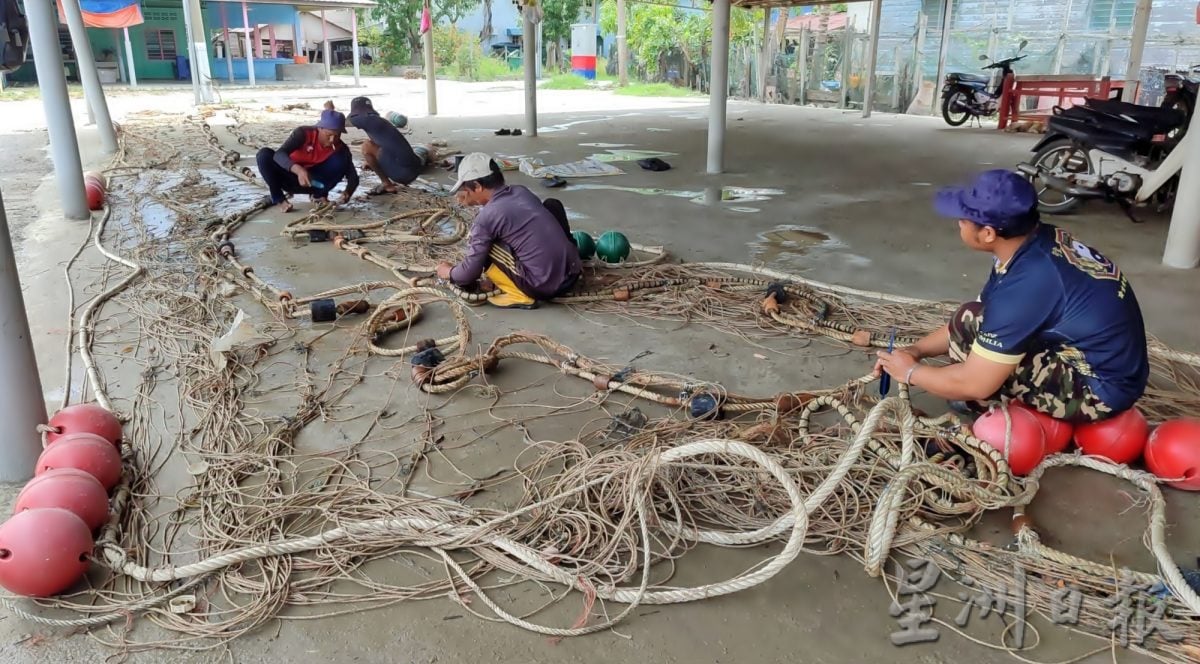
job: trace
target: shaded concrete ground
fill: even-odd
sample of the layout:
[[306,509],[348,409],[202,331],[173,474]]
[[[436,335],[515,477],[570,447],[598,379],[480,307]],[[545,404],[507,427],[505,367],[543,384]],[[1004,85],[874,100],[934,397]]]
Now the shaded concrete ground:
[[[519,126],[519,87],[460,86],[442,100],[442,112],[459,117],[420,118],[423,105],[414,82],[389,82],[375,93],[377,107],[401,110],[413,117],[414,139],[435,135],[464,150],[543,157],[548,163],[571,161],[607,149],[586,143],[670,152],[671,172],[645,174],[626,162],[624,176],[586,181],[617,188],[568,188],[554,192],[573,212],[574,226],[595,232],[620,229],[637,242],[664,245],[686,261],[759,262],[806,277],[874,290],[952,301],[975,296],[988,271],[988,258],[962,249],[952,223],[930,213],[932,191],[984,168],[1008,167],[1023,157],[1035,138],[948,127],[934,119],[879,115],[868,121],[839,111],[730,104],[728,174],[704,176],[704,100],[633,100],[597,92],[543,93],[543,109],[575,109],[571,114],[544,113],[540,138],[494,137],[492,129]],[[849,557],[803,556],[767,584],[735,595],[685,605],[641,608],[615,631],[556,643],[505,625],[481,621],[448,600],[401,604],[365,613],[306,621],[286,621],[237,640],[227,653],[134,654],[129,661],[356,662],[578,661],[729,662],[1003,662],[1012,658],[943,630],[939,643],[894,648],[887,636],[898,629],[884,588]],[[530,312],[476,310],[471,322],[478,341],[517,329],[540,330],[590,356],[622,361],[652,349],[639,366],[690,373],[750,394],[772,394],[787,387],[836,385],[869,369],[868,355],[820,342],[785,355],[754,348],[710,329],[577,316],[560,308]],[[1151,331],[1180,348],[1197,350],[1195,302],[1200,301],[1197,273],[1172,271],[1158,266],[1167,220],[1149,214],[1145,224],[1133,226],[1114,210],[1095,205],[1061,223],[1122,265],[1140,296]],[[1118,484],[1084,473],[1052,473],[1032,512],[1049,544],[1086,557],[1153,570],[1153,562],[1140,544],[1145,522]],[[60,399],[65,308],[59,267],[87,232],[81,224],[54,219],[52,181],[47,179],[20,208],[44,213],[17,219],[20,259],[48,402]],[[379,274],[331,250],[290,247],[276,234],[284,219],[272,212],[246,230],[246,246],[271,246],[261,259],[264,271],[294,281],[309,292]],[[0,620],[0,659],[15,662],[95,662],[110,653],[81,637],[22,640],[45,630],[10,617]],[[695,551],[672,580],[679,585],[732,576],[768,555],[761,549]],[[1195,501],[1175,491],[1168,495],[1171,547],[1181,563],[1191,564],[1200,532]],[[1063,661],[1105,645],[1042,623],[1036,661]],[[499,437],[455,455],[457,465],[478,474],[510,464],[519,441]],[[245,92],[261,103],[332,97],[343,108],[355,90],[303,91],[292,97]],[[949,623],[961,608],[952,598],[961,590],[944,580],[935,616]],[[49,170],[32,132],[19,140],[31,172]],[[1005,513],[980,525],[977,535],[1001,543],[1008,537]],[[575,436],[582,422],[540,424],[536,438]],[[970,632],[980,640],[998,643],[1001,623],[974,618]],[[779,189],[756,200],[723,201],[722,188]],[[498,379],[502,387],[522,385],[545,376],[522,368]],[[376,563],[371,570],[387,581],[403,577],[404,571]],[[320,445],[320,436],[356,433],[318,427],[305,445]],[[135,106],[187,104],[166,94]],[[575,608],[545,617],[551,624],[569,624]],[[6,196],[13,186],[9,172],[2,172]],[[421,399],[409,396],[403,407],[415,410]],[[1117,651],[1119,661],[1141,661],[1129,653]],[[1084,661],[1113,661],[1107,651]],[[678,195],[621,189],[662,189]],[[538,186],[517,175],[512,181]]]

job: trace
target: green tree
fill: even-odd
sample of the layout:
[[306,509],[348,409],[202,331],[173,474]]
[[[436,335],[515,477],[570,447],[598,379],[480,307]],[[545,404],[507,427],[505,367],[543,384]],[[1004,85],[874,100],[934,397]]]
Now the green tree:
[[570,38],[571,24],[578,22],[579,15],[583,0],[543,0],[542,5],[543,14],[542,21],[543,43],[559,43]]
[[[385,65],[397,65],[406,62],[419,63],[421,56],[421,46],[420,23],[423,4],[422,0],[377,0],[377,4],[371,11],[371,17],[382,22],[380,47]],[[481,0],[432,0],[431,15],[434,25],[447,21],[453,24],[460,20],[477,6]]]
[[[631,54],[648,73],[660,71],[665,57],[674,52],[679,52],[693,68],[703,66],[707,60],[712,39],[712,16],[710,11],[673,6],[638,4],[628,4],[627,37]],[[762,25],[762,10],[733,9],[731,13],[730,33],[732,44],[740,44],[752,39],[758,26]],[[616,31],[616,0],[605,0],[601,6],[601,29],[611,33]]]

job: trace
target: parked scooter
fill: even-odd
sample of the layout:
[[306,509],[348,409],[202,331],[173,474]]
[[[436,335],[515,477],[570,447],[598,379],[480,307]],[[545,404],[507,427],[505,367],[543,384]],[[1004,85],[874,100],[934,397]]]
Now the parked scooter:
[[[1017,170],[1028,177],[1038,190],[1039,210],[1057,215],[1074,210],[1086,199],[1103,199],[1118,203],[1134,222],[1133,206],[1155,203],[1160,210],[1168,208],[1173,202],[1188,141],[1200,140],[1200,136],[1189,136],[1186,131],[1190,116],[1178,107],[1179,97],[1169,98],[1162,107],[1141,106],[1117,100],[1087,99],[1084,105],[1063,109],[1056,106],[1047,124],[1047,134],[1034,148],[1033,160],[1018,165]],[[1194,111],[1194,94],[1187,103],[1188,111]]]
[[[980,75],[956,72],[947,74],[942,91],[942,114],[945,121],[952,126],[960,126],[972,118],[989,117],[996,114],[999,104],[1003,82],[1008,74],[1012,73],[1012,64],[1028,57],[1020,54],[1027,44],[1027,40],[1021,40],[1015,57],[997,61],[983,67],[984,70],[998,70],[988,75]],[[989,56],[981,55],[979,60],[987,61]]]

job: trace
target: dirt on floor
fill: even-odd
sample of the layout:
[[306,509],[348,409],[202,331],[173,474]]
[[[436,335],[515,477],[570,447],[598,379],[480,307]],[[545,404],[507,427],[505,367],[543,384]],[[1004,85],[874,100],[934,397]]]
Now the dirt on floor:
[[[727,175],[704,176],[704,101],[618,100],[607,93],[545,93],[539,137],[496,137],[496,128],[520,126],[518,88],[451,87],[441,108],[464,107],[455,117],[422,118],[418,84],[407,88],[376,87],[376,107],[403,110],[411,117],[412,142],[443,138],[453,148],[557,164],[628,149],[659,152],[673,169],[655,174],[616,160],[624,175],[577,180],[552,194],[566,203],[574,227],[594,233],[617,229],[643,245],[662,245],[681,260],[752,263],[827,282],[933,300],[972,299],[987,275],[988,259],[960,247],[955,228],[929,210],[933,191],[976,170],[1013,165],[1035,139],[984,130],[950,129],[934,119],[878,115],[867,121],[841,111],[730,104]],[[164,612],[83,635],[0,615],[0,658],[7,662],[91,662],[112,656],[130,662],[467,662],[471,661],[836,662],[1010,662],[1012,619],[973,611],[961,630],[964,588],[944,578],[933,592],[936,641],[896,647],[891,637],[900,629],[887,585],[865,573],[858,550],[832,556],[809,551],[766,582],[741,592],[691,603],[640,606],[611,630],[561,641],[504,624],[465,588],[408,601],[378,596],[366,606],[350,601],[381,584],[408,586],[446,579],[446,562],[414,550],[364,563],[328,588],[307,587],[300,579],[336,570],[306,570],[292,578],[275,568],[247,566],[243,573],[248,594],[261,579],[291,578],[270,599],[290,606],[211,651],[195,635],[162,628],[176,623]],[[402,476],[413,496],[459,496],[474,509],[510,510],[521,500],[521,482],[494,486],[488,481],[530,461],[539,441],[583,440],[635,405],[653,420],[672,411],[621,393],[598,399],[589,384],[542,365],[508,362],[481,387],[464,388],[447,399],[412,388],[407,361],[370,356],[350,343],[362,321],[348,318],[333,326],[274,319],[263,305],[238,290],[229,300],[276,340],[253,383],[238,385],[238,397],[268,423],[301,409],[310,393],[354,395],[319,414],[290,443],[286,480],[297,491],[329,469],[323,465],[356,447],[345,473],[383,478],[371,486],[393,488]],[[549,305],[534,311],[469,308],[473,348],[520,329],[544,334],[588,357],[757,395],[841,386],[870,370],[870,353],[835,341],[791,336],[763,339],[696,324]],[[196,408],[181,367],[151,360],[175,351],[172,338],[209,340],[222,330],[212,321],[191,329],[139,329],[150,303],[117,297],[98,322],[98,361],[118,411],[135,412],[154,479],[137,487],[150,515],[168,515],[187,502],[201,459],[194,433],[210,411]],[[186,257],[174,248],[204,233],[206,221],[252,202],[262,191],[219,173],[211,150],[194,144],[195,126],[119,106],[118,119],[133,133],[152,124],[161,149],[181,151],[164,170],[118,177],[110,241],[162,269]],[[57,218],[44,132],[34,128],[8,137],[21,174],[0,169],[48,406],[86,393],[78,362],[69,385],[63,379],[69,328],[61,266],[87,238],[87,226]],[[1048,473],[1031,513],[1046,544],[1092,560],[1153,572],[1154,560],[1142,543],[1147,520],[1126,484],[1085,470]],[[1172,345],[1194,351],[1200,279],[1158,265],[1168,219],[1151,214],[1137,227],[1099,204],[1060,222],[1121,265],[1139,294],[1151,332]],[[299,213],[263,212],[236,232],[238,254],[267,282],[299,294],[391,276],[332,247],[280,235],[309,205],[301,201]],[[620,604],[591,605],[578,593],[543,610],[547,588],[495,574],[486,577],[490,596],[510,611],[541,624],[568,626],[583,616],[597,622],[624,609]],[[673,563],[655,565],[656,582],[686,587],[734,577],[782,551],[778,543],[753,547],[698,546]],[[1034,661],[1151,661],[1140,655],[1034,617],[1021,656]],[[1168,545],[1180,564],[1191,565],[1200,528],[1194,495],[1168,491]],[[89,250],[72,272],[78,304],[120,279],[120,271]],[[250,107],[330,95],[343,108],[360,89],[295,93],[237,92]],[[406,208],[407,201],[358,200],[338,213],[343,220],[375,219]],[[971,535],[1003,546],[1011,540],[1008,510],[996,510],[977,523]],[[150,540],[168,533],[177,552],[196,545],[205,533],[154,520],[142,524]],[[445,335],[455,324],[447,308],[429,305],[412,337]],[[236,599],[202,596],[210,624],[221,624]],[[250,128],[265,141],[277,140],[289,127],[278,118]],[[187,105],[169,94],[139,101],[172,113]],[[453,175],[432,169],[424,177],[432,185],[448,185]],[[251,154],[218,126],[222,147]],[[510,179],[544,193],[537,181],[514,172]],[[151,392],[145,390],[147,366],[158,372]],[[143,559],[162,562],[163,551],[147,549]],[[162,205],[177,195],[179,210]]]

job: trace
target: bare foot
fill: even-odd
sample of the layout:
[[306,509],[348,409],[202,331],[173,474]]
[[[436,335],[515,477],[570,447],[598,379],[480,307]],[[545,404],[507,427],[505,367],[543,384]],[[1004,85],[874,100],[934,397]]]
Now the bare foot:
[[284,201],[278,204],[278,206],[281,212],[286,213],[290,212],[294,209],[293,205],[290,200],[286,199]]

